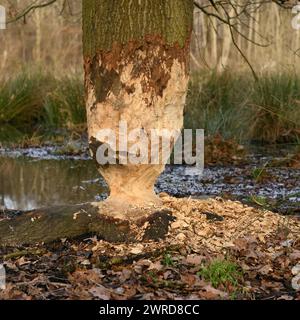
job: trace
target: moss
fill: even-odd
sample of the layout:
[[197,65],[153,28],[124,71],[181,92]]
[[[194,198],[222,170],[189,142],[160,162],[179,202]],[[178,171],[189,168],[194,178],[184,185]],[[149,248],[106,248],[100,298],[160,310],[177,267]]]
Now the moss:
[[104,0],[100,1],[96,0],[85,0],[83,3],[83,37],[84,57],[92,56],[97,52],[102,50],[109,51],[112,47],[113,43],[124,44],[134,40],[141,40],[147,35],[158,35],[162,36],[168,45],[178,44],[183,48],[192,29],[193,13],[193,0],[187,0]]

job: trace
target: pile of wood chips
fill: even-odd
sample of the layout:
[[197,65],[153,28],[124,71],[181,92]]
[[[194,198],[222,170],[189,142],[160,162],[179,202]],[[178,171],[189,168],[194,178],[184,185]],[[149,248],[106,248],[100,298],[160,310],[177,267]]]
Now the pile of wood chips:
[[177,218],[171,225],[166,238],[159,242],[115,244],[100,241],[97,247],[101,247],[104,253],[106,246],[115,251],[115,253],[122,255],[131,254],[139,254],[156,249],[166,248],[170,246],[177,245],[187,248],[192,252],[201,252],[204,248],[212,253],[219,254],[225,253],[227,249],[235,246],[235,241],[242,238],[251,237],[264,244],[267,238],[271,236],[275,238],[284,232],[284,238],[293,242],[299,241],[300,237],[300,220],[292,216],[285,216],[269,211],[248,206],[238,201],[225,200],[221,198],[211,198],[203,200],[188,198],[175,198],[163,193],[159,195],[163,201],[163,208],[167,210],[171,210],[173,216]]
[[294,217],[283,216],[272,212],[247,206],[238,201],[224,200],[221,198],[210,199],[206,200],[180,199],[165,197],[164,200],[165,204],[173,209],[173,213],[177,220],[172,225],[172,229],[170,233],[170,238],[174,241],[183,241],[197,252],[197,248],[205,246],[213,252],[219,252],[226,248],[234,246],[234,241],[242,237],[256,236],[261,242],[265,242],[265,237],[284,231],[286,232],[287,239],[295,240],[300,238],[300,222]]

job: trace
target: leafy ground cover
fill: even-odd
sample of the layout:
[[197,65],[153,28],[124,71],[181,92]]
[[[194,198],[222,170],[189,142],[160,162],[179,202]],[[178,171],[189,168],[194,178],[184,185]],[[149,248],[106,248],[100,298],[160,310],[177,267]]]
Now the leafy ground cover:
[[[300,221],[295,217],[285,217],[266,210],[262,210],[244,205],[239,202],[221,199],[194,200],[185,198],[181,199],[172,198],[161,193],[165,208],[169,208],[176,219],[170,226],[170,230],[166,238],[158,242],[114,244],[92,237],[74,240],[61,239],[58,243],[15,248],[1,247],[0,254],[7,272],[7,289],[0,292],[0,299],[99,299],[103,300],[118,299],[269,299],[300,299],[299,284],[300,236]],[[8,215],[3,213],[0,219],[9,219]]]

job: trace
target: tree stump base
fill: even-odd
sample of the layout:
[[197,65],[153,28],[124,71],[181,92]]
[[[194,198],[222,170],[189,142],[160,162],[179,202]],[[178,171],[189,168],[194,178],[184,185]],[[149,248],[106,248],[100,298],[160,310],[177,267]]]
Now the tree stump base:
[[0,244],[4,246],[11,246],[41,243],[47,243],[63,239],[75,239],[96,236],[104,240],[111,242],[132,242],[153,240],[157,241],[164,238],[168,232],[170,222],[175,220],[170,211],[164,209],[160,210],[155,210],[145,215],[141,208],[141,217],[137,216],[137,207],[135,210],[135,220],[131,217],[123,218],[109,214],[106,209],[106,205],[87,203],[88,204],[58,206],[26,212],[17,217],[0,221]]

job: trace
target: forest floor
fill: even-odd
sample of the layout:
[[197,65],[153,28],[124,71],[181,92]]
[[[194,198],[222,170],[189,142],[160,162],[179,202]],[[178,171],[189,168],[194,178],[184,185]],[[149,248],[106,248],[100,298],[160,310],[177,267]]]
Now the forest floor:
[[[285,200],[289,203],[288,208],[283,204],[282,211],[280,206],[282,199],[273,204],[263,196],[258,196],[247,199],[241,194],[241,200],[238,194],[245,186],[251,185],[253,193],[263,191],[276,193],[277,187],[281,185],[293,191],[298,188],[300,161],[299,152],[289,153],[282,150],[278,156],[248,157],[243,147],[231,141],[225,141],[216,136],[212,141],[207,141],[205,150],[207,171],[201,183],[214,196],[197,199],[197,192],[202,195],[203,189],[193,190],[193,186],[199,188],[200,184],[182,176],[182,185],[175,181],[178,190],[195,191],[193,196],[172,192],[172,176],[180,176],[180,168],[175,168],[176,173],[172,175],[167,172],[158,187],[165,208],[172,211],[174,218],[166,238],[156,242],[113,244],[94,237],[84,237],[72,240],[64,239],[53,243],[30,246],[6,247],[0,246],[0,263],[4,265],[6,272],[6,290],[0,290],[0,299],[100,299],[104,300],[117,299],[123,300],[130,299],[273,299],[300,300],[300,229],[299,202],[293,202],[291,197]],[[3,155],[42,158],[56,157],[78,159],[88,159],[86,144],[73,142],[60,148],[28,149],[3,150]],[[0,220],[14,218],[15,211],[0,210]],[[238,193],[233,197],[225,193],[217,198],[225,184],[230,193]],[[165,187],[169,189],[165,190],[179,198],[170,197],[164,191]],[[236,172],[229,167],[242,168]],[[293,198],[298,199],[300,194],[293,194]],[[224,167],[220,172],[218,166]]]
[[[172,211],[174,218],[166,238],[156,242],[111,244],[95,237],[72,240],[62,239],[58,242],[42,245],[15,247],[0,247],[0,256],[6,270],[6,290],[0,291],[0,299],[99,299],[103,300],[150,299],[300,299],[300,219],[294,216],[283,216],[269,211],[250,207],[237,201],[225,200],[221,198],[198,200],[187,198],[176,199],[161,192],[164,207]],[[6,214],[2,212],[1,219],[9,219]]]

